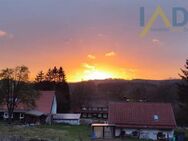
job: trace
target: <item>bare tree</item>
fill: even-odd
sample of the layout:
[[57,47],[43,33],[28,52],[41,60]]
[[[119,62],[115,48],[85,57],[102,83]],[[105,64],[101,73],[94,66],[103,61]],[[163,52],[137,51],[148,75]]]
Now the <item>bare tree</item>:
[[18,66],[15,68],[8,68],[1,70],[0,75],[1,80],[0,87],[0,94],[2,99],[2,103],[7,105],[7,107],[9,123],[11,123],[11,118],[16,107],[21,103],[26,105],[29,107],[34,107],[35,105],[35,100],[39,95],[37,92],[32,89],[28,83],[29,75],[29,69],[25,66]]

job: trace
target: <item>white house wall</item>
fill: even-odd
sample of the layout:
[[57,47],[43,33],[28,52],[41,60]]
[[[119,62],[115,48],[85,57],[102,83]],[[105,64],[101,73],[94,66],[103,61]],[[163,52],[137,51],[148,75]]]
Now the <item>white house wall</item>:
[[[165,133],[166,138],[169,137],[169,138],[173,138],[174,132],[173,130],[169,131],[157,130],[152,129],[154,130],[150,129],[152,130],[146,129],[142,129],[138,131],[140,131],[140,139],[148,139],[157,140],[157,136],[158,132],[163,132],[164,135]],[[126,135],[132,135],[133,130],[134,131],[137,131],[137,129],[122,129],[123,130],[121,131],[125,131]],[[118,136],[120,136],[121,130],[121,129],[117,128],[116,127],[115,134],[116,138]]]
[[157,135],[159,131],[160,130],[141,130],[140,133],[140,139],[148,139],[157,140]]
[[168,138],[173,138],[174,131],[173,133],[173,131],[169,131],[157,130],[149,130],[143,129],[145,130],[141,130],[140,133],[140,138],[143,139],[148,139],[157,140],[157,136],[158,132],[161,132],[166,135],[165,136],[166,138],[170,137]]
[[52,104],[51,113],[52,114],[56,114],[57,112],[57,103],[56,96],[54,96]]

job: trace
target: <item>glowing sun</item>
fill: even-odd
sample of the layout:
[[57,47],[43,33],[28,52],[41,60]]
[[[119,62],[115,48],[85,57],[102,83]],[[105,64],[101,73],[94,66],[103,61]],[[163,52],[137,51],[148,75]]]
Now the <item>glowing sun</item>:
[[93,71],[85,71],[85,73],[83,77],[84,80],[101,80],[106,79],[113,78],[113,74],[112,74],[108,72],[96,70],[91,70]]

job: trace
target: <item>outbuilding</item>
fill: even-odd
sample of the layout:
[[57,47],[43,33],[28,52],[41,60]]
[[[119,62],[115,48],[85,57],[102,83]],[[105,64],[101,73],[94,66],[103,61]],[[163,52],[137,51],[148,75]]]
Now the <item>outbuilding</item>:
[[63,114],[54,114],[53,117],[53,122],[56,123],[63,123],[73,125],[80,125],[80,120],[81,114],[67,113]]

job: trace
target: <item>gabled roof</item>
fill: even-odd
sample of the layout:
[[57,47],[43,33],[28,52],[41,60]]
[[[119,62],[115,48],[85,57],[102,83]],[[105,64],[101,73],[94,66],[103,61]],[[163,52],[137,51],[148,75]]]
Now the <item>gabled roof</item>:
[[115,125],[120,127],[135,128],[149,128],[168,129],[172,129],[176,127],[176,123],[174,115],[171,104],[157,103],[110,103],[109,106],[109,124],[115,124]]

